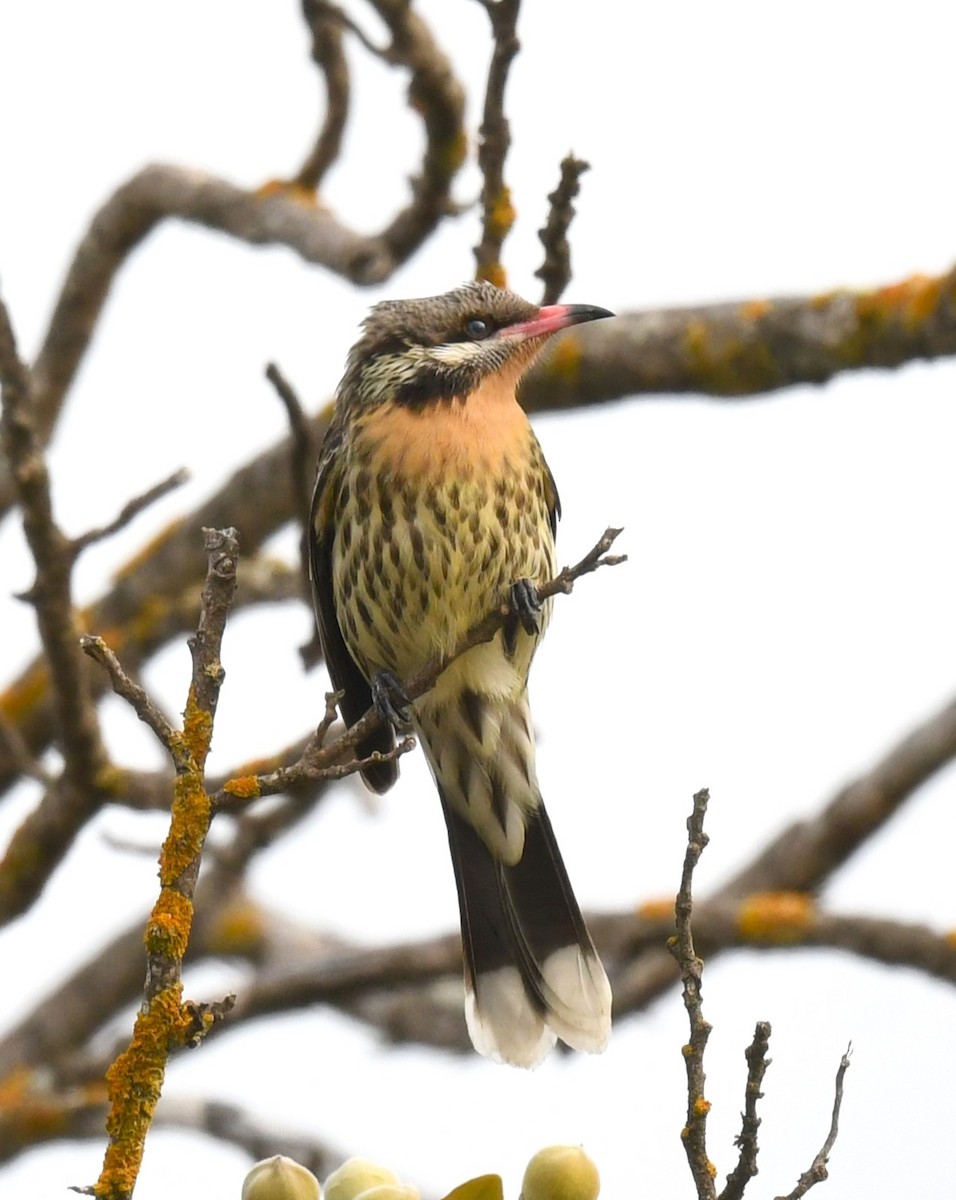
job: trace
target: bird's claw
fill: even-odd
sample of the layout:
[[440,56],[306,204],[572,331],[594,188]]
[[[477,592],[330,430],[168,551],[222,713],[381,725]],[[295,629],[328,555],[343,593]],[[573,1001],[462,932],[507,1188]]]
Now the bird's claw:
[[505,645],[509,655],[513,655],[516,647],[517,631],[519,623],[527,634],[532,635],[537,634],[540,629],[538,618],[542,605],[536,586],[532,580],[526,578],[516,581],[511,587],[509,593],[510,614],[506,622],[504,632]]
[[409,726],[411,718],[410,706],[411,702],[405,692],[401,681],[390,671],[382,669],[375,673],[371,681],[371,694],[374,707],[381,719],[400,731],[405,729]]

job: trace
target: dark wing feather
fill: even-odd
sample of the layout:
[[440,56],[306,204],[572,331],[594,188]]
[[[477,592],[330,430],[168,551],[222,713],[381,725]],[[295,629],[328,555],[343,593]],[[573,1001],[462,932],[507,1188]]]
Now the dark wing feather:
[[[335,432],[332,428],[324,446],[314,491],[311,512],[310,569],[314,607],[323,651],[334,688],[344,693],[339,709],[347,726],[354,725],[373,704],[369,684],[347,649],[336,614],[333,594],[331,557],[334,534],[333,520],[338,480]],[[372,764],[361,773],[369,787],[380,794],[391,787],[398,775],[397,762]],[[385,723],[356,747],[356,755],[362,759],[375,751],[386,753],[394,748],[394,730]]]

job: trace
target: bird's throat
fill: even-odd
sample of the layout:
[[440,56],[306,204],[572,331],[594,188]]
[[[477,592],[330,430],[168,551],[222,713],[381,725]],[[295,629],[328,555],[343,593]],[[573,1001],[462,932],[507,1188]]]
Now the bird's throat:
[[501,372],[485,378],[468,397],[436,401],[418,410],[388,400],[360,419],[357,435],[371,470],[378,475],[383,468],[403,478],[425,482],[446,479],[450,470],[462,476],[495,476],[526,461],[531,443],[531,427],[515,396],[515,381]]

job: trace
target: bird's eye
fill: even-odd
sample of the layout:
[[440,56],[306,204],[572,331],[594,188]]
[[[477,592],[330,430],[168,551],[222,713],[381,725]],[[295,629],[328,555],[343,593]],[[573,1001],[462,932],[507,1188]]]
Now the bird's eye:
[[470,318],[465,325],[465,331],[468,337],[473,340],[481,340],[488,336],[491,332],[491,328],[488,322],[480,318]]

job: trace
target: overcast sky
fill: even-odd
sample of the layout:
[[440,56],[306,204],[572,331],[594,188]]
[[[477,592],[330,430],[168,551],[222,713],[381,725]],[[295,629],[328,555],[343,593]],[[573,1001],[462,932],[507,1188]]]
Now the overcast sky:
[[[676,891],[692,792],[711,787],[710,846],[699,871],[700,892],[725,878],[775,832],[819,806],[954,691],[953,363],[855,375],[739,405],[663,396],[535,422],[564,502],[558,557],[575,561],[608,524],[624,525],[629,565],[590,578],[557,607],[531,679],[542,787],[583,907],[617,909]],[[574,230],[575,276],[566,299],[624,309],[871,286],[950,268],[955,254],[951,19],[939,3],[668,4],[528,0],[509,96],[515,146],[508,167],[520,218],[506,251],[514,289],[536,297],[537,238],[560,159],[569,148],[591,161]],[[34,355],[72,250],[99,204],[144,162],[169,160],[251,185],[295,171],[315,132],[318,89],[297,4],[49,2],[0,6],[0,285],[26,356]],[[313,406],[328,398],[367,305],[380,298],[441,292],[471,275],[478,221],[472,209],[382,289],[360,293],[281,249],[253,251],[198,229],[163,226],[122,270],[50,453],[58,515],[71,534],[111,518],[132,493],[186,464],[194,481],[80,563],[78,599],[100,595],[112,569],[173,515],[188,511],[248,457],[283,434],[284,417],[261,372],[274,359]],[[533,1074],[419,1051],[383,1052],[365,1030],[319,1010],[236,1033],[175,1063],[168,1092],[221,1097],[385,1163],[434,1194],[481,1172],[500,1171],[515,1198],[524,1163],[542,1144],[581,1141],[599,1164],[608,1197],[692,1194],[682,1152],[685,1017],[676,991],[620,1027],[601,1058],[552,1058]],[[831,953],[728,954],[705,975],[712,1155],[722,1176],[733,1166],[747,1046],[757,1018],[773,1022],[757,1196],[787,1192],[825,1138],[837,1062],[851,1037],[856,1048],[826,1196],[944,1195],[942,1088],[956,1067],[953,989]],[[442,822],[423,761],[403,761],[401,784],[371,813],[349,786],[254,872],[263,899],[302,920],[375,943],[450,930],[458,917]],[[159,823],[108,811],[91,827],[30,918],[0,934],[1,1018],[11,1020],[154,898],[155,864],[104,846],[104,833],[150,846],[162,836]],[[228,679],[217,724],[214,770],[297,735],[320,715],[325,679],[298,671],[310,616],[295,606],[235,620],[223,650]],[[825,890],[827,908],[953,926],[953,771],[946,771]],[[402,109],[399,77],[361,66],[345,159],[328,180],[327,200],[359,228],[375,228],[394,208],[417,161],[418,128]],[[240,1153],[193,1138],[154,1135],[136,1197],[237,1197],[247,1164]],[[93,1142],[29,1156],[0,1171],[1,1194],[51,1200],[97,1178],[103,1146]],[[32,579],[18,527],[0,528],[3,682],[36,651],[30,612],[7,597]],[[472,93],[472,119],[487,58],[484,12],[466,0],[424,4]],[[158,657],[146,676],[173,712],[183,707],[189,660],[183,644]],[[148,736],[111,701],[109,743],[121,763],[158,763]],[[210,1000],[242,980],[221,970],[197,977],[190,990]],[[26,788],[0,810],[4,837],[36,797]],[[478,192],[473,169],[456,188],[463,202]]]

